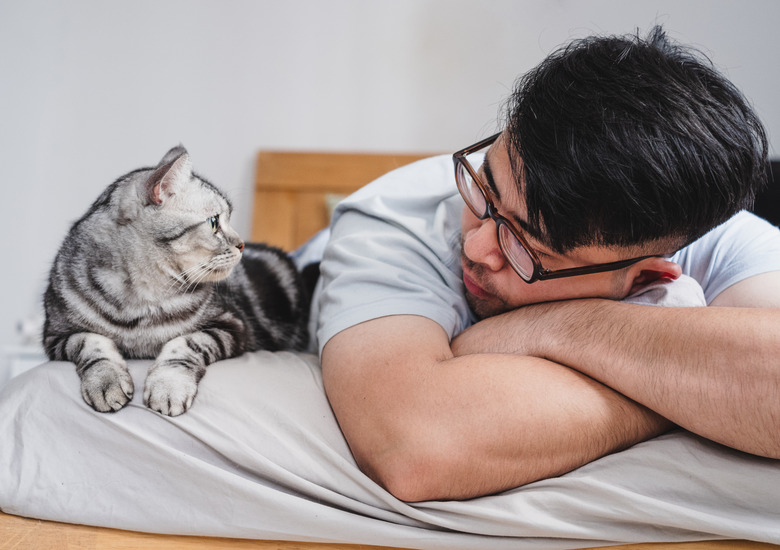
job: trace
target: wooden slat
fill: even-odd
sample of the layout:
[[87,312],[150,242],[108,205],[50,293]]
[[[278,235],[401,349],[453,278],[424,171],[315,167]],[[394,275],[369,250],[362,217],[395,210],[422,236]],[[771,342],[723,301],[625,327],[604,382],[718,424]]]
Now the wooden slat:
[[294,220],[293,232],[292,247],[296,248],[301,245],[318,231],[328,225],[330,221],[330,214],[327,203],[327,194],[320,192],[302,192],[298,194],[296,206],[298,210]]
[[297,195],[294,191],[262,190],[258,189],[255,194],[253,222],[251,236],[251,240],[255,242],[263,242],[280,247],[285,250],[291,250],[300,244],[296,242],[295,227],[295,220],[298,212],[296,208]]
[[349,193],[382,175],[396,168],[431,155],[351,153],[320,153],[263,151],[258,154],[256,178],[256,189],[265,189]]
[[345,153],[264,152],[258,154],[256,172],[256,188],[251,240],[267,243],[290,251],[301,245],[329,223],[329,212],[327,206],[327,197],[333,194],[346,195],[390,171],[406,164],[432,155]]
[[[361,545],[234,539],[155,534],[144,533],[37,520],[0,513],[0,550],[44,549],[49,550],[180,550],[394,550],[388,547]],[[770,544],[746,541],[703,541],[684,543],[646,543],[601,547],[591,550],[779,550],[780,546]]]
[[294,550],[393,550],[386,547],[360,545],[274,541],[154,534],[37,520],[0,513],[0,550],[139,550]]

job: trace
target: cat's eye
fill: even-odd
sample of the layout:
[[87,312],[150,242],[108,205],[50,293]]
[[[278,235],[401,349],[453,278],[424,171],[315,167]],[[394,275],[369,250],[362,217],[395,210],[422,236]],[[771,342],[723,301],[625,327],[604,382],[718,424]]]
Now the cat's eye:
[[216,233],[219,229],[219,215],[216,215],[211,217],[207,220],[210,226],[213,233]]

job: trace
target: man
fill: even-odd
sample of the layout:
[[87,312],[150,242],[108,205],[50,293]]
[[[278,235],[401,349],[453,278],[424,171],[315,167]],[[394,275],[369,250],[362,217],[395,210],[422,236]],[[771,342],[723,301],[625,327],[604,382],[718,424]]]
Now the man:
[[[403,500],[460,499],[496,492],[569,471],[604,455],[655,436],[677,425],[725,445],[764,456],[780,459],[780,266],[780,233],[769,224],[743,211],[765,180],[767,145],[763,128],[741,94],[707,62],[668,41],[659,27],[646,38],[589,38],[557,51],[519,82],[508,107],[505,131],[455,154],[455,179],[449,159],[436,158],[396,171],[361,190],[338,208],[322,264],[318,339],[327,394],[355,458],[365,472]],[[683,273],[699,281],[710,307],[664,309],[619,301],[652,283],[677,279]]]

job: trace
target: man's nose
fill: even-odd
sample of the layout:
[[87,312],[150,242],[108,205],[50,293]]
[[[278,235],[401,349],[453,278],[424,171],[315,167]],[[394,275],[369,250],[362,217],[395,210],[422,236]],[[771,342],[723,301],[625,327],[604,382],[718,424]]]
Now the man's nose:
[[479,225],[468,231],[465,237],[464,244],[464,253],[471,261],[482,264],[494,271],[499,271],[505,266],[506,260],[498,244],[497,238],[496,223],[489,217],[480,221]]

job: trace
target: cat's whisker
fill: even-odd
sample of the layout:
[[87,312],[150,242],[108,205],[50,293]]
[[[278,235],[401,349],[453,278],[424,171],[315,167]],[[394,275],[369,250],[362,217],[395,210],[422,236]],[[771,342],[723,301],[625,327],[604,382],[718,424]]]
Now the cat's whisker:
[[193,266],[172,277],[172,281],[169,286],[169,289],[178,284],[178,290],[185,293],[190,291],[195,286],[209,273],[209,262],[204,262],[204,263]]
[[171,276],[170,280],[168,284],[165,289],[166,293],[175,292],[181,292],[184,287],[189,284],[189,281],[185,271],[181,273]]
[[206,262],[195,267],[194,272],[189,276],[190,282],[185,291],[186,292],[192,288],[196,286],[208,276],[212,271],[213,273],[213,268],[210,264],[210,262]]
[[[184,272],[172,275],[168,284],[165,290],[167,294],[174,290],[178,290],[180,291],[183,286],[187,284],[186,271]],[[178,284],[179,289],[175,289]]]
[[[187,292],[192,283],[190,278],[189,269],[173,275],[172,275],[164,291],[168,294],[172,292]],[[200,267],[201,266],[197,266],[196,269]]]

